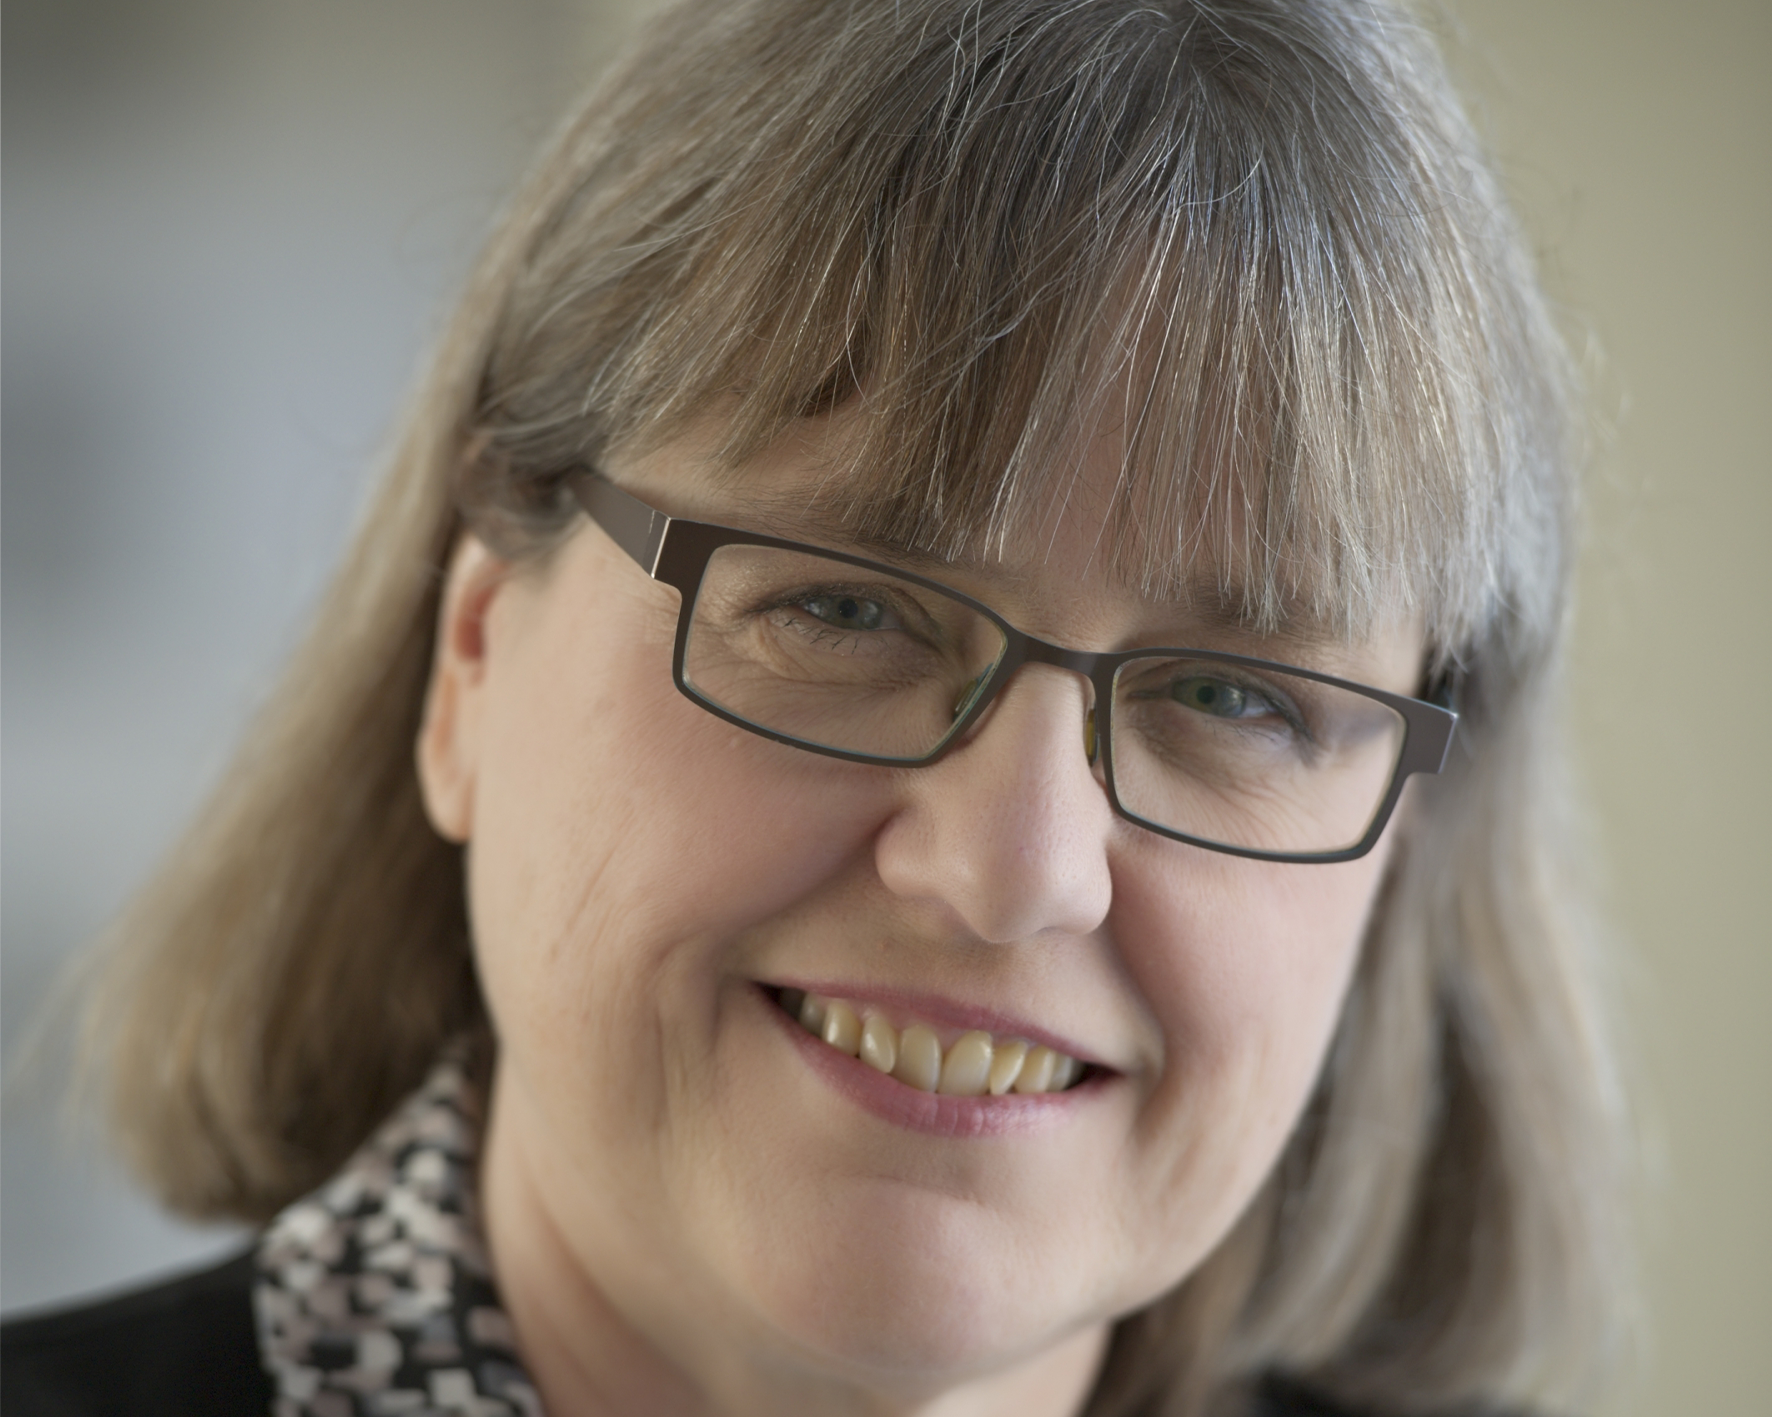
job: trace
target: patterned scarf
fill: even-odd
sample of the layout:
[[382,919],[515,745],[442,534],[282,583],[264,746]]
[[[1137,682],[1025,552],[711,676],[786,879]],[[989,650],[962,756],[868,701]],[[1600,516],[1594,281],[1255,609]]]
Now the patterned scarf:
[[277,1215],[259,1244],[254,1302],[262,1355],[276,1382],[275,1417],[543,1417],[539,1396],[517,1357],[511,1325],[496,1292],[478,1219],[474,1180],[479,1127],[461,1052],[453,1049],[434,1067],[424,1084],[365,1144],[334,1179]]

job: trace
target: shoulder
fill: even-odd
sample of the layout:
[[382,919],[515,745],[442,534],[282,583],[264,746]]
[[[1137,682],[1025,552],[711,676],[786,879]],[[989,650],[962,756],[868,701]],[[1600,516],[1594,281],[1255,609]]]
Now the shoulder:
[[215,1267],[94,1303],[10,1321],[0,1327],[0,1408],[10,1417],[85,1417],[124,1412],[140,1417],[241,1417],[268,1413],[274,1392],[260,1361],[252,1303],[255,1258],[249,1249]]

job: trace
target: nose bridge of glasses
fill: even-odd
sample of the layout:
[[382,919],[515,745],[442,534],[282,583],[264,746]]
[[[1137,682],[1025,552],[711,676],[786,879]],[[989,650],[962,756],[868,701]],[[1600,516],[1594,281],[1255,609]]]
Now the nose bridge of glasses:
[[[1099,748],[1096,732],[1096,693],[1094,679],[1095,669],[1102,656],[1098,653],[1065,648],[1018,631],[999,668],[999,679],[991,698],[999,697],[1026,666],[1037,664],[1073,672],[1083,678],[1084,710],[1083,737],[1086,756],[1092,765],[1098,760]],[[965,701],[965,707],[971,707],[970,695]]]
[[1092,679],[1095,667],[1102,656],[1096,653],[1071,649],[1049,643],[1030,636],[1025,636],[1020,662],[1046,664],[1078,673],[1086,679]]
[[1101,653],[1065,648],[1023,633],[1016,658],[1016,667],[1027,664],[1043,664],[1078,674],[1086,683],[1085,707],[1092,717],[1095,709],[1096,669],[1104,657]]

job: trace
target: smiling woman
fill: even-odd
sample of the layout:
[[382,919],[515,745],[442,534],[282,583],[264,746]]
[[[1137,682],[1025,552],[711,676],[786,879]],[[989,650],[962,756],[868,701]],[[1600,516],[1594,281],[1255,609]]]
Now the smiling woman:
[[131,915],[91,1020],[122,1140],[171,1206],[265,1225],[254,1251],[218,1272],[9,1331],[6,1400],[20,1411],[174,1410],[340,1412],[1416,1413],[1578,1400],[1604,1333],[1614,1094],[1557,837],[1553,711],[1574,496],[1568,376],[1526,262],[1426,38],[1402,10],[1368,0],[737,1],[675,8],[560,132],[486,254],[313,635],[224,789]]

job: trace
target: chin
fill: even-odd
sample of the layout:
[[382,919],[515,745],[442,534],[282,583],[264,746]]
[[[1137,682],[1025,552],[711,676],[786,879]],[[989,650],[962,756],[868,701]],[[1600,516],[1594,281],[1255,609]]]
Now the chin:
[[987,1233],[1011,1228],[965,1199],[897,1188],[901,1193],[855,1209],[866,1223],[796,1226],[786,1242],[754,1252],[750,1292],[765,1324],[828,1371],[909,1390],[924,1386],[939,1389],[1001,1367],[1041,1350],[1075,1325],[1079,1276],[1058,1276],[1040,1263],[1035,1246]]

